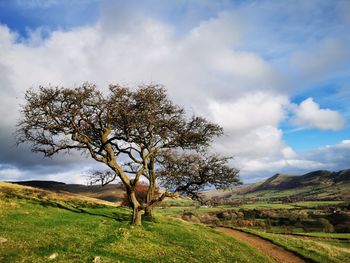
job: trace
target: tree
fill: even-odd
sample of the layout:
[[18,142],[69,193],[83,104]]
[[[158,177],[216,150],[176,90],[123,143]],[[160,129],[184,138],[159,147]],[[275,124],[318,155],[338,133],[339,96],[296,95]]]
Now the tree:
[[[222,134],[222,128],[201,117],[194,116],[187,118],[183,109],[173,103],[167,96],[165,89],[159,85],[150,85],[140,86],[133,91],[127,87],[116,85],[110,85],[108,94],[104,94],[98,90],[94,84],[86,83],[79,87],[73,88],[47,87],[40,86],[38,90],[31,89],[26,92],[25,97],[26,102],[21,111],[21,118],[18,124],[17,143],[29,143],[33,152],[43,153],[47,158],[60,152],[81,151],[95,160],[108,166],[112,172],[103,183],[107,184],[119,177],[125,188],[133,211],[131,224],[136,225],[141,224],[141,211],[171,195],[166,192],[159,197],[154,197],[154,185],[156,180],[155,169],[155,161],[158,154],[165,149],[197,150],[202,147],[208,146],[214,137]],[[146,202],[141,204],[136,197],[135,189],[143,175],[150,181],[150,192]]]
[[209,154],[205,152],[201,153],[194,152],[184,153],[180,153],[168,150],[162,153],[159,170],[157,171],[162,184],[168,190],[188,195],[202,203],[204,197],[200,195],[200,191],[203,191],[207,187],[214,187],[218,189],[226,189],[231,187],[240,183],[238,176],[239,171],[237,169],[229,167],[227,164],[231,158],[227,157],[222,157],[216,154]]

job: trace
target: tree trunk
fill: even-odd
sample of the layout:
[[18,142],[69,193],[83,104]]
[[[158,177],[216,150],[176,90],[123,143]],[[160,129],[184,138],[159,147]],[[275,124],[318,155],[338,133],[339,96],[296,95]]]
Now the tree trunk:
[[153,207],[151,206],[149,206],[145,208],[144,216],[145,214],[145,216],[153,218],[154,214],[153,211]]
[[[147,193],[146,202],[146,203],[150,203],[153,199],[156,186],[156,180],[154,170],[154,158],[151,157],[148,169],[149,169],[149,188]],[[151,205],[145,208],[145,216],[149,217],[153,217],[154,215],[153,210],[153,206]]]
[[[146,199],[146,203],[150,203],[153,199],[154,198],[155,184],[155,180],[152,178],[149,183],[150,183],[149,188]],[[145,208],[145,216],[152,217],[153,217],[153,206],[151,205]]]
[[140,226],[142,221],[141,220],[141,212],[138,208],[134,208],[133,211],[132,219],[131,224],[131,225],[136,226]]
[[132,216],[131,225],[136,226],[140,226],[141,224],[141,210],[139,209],[140,205],[137,199],[134,191],[132,190],[128,193],[129,195],[129,199],[131,206],[133,210]]

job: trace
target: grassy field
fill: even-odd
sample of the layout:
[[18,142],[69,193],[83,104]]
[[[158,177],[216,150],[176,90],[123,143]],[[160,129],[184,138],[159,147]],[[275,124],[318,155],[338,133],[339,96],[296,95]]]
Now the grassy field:
[[[234,206],[224,205],[212,207],[196,207],[192,205],[187,205],[190,203],[179,200],[173,202],[174,206],[165,207],[157,208],[157,211],[161,214],[173,216],[181,215],[187,211],[195,212],[197,214],[203,214],[213,212],[235,210],[239,210],[241,209],[246,210],[250,210],[257,209],[255,210],[276,209],[302,209],[300,208],[309,209],[319,207],[334,205],[338,205],[344,203],[343,201],[307,201],[292,203],[275,203],[261,202],[245,204]],[[179,206],[175,206],[177,204],[182,204]]]
[[338,205],[344,203],[343,201],[300,201],[302,202],[298,202],[291,204],[296,207],[312,208],[325,206]]
[[77,196],[53,195],[48,192],[25,187],[20,187],[2,183],[0,183],[0,263],[21,262],[92,262],[95,257],[100,257],[102,262],[270,262],[270,260],[254,249],[247,245],[207,227],[188,223],[160,215],[155,222],[145,221],[142,227],[133,228],[129,226],[130,212],[127,208],[114,207],[98,202],[94,203],[93,199],[81,199]]
[[[301,233],[299,234],[305,236],[318,237],[330,239],[339,239],[350,240],[350,233],[330,233],[318,232],[315,232],[311,233]],[[350,247],[350,242],[349,245]]]
[[297,188],[292,189],[280,190],[264,190],[252,192],[244,194],[238,194],[233,191],[231,199],[236,200],[245,200],[249,199],[263,201],[267,201],[278,198],[282,199],[292,197],[303,197],[309,199],[311,198],[315,200],[325,200],[333,199],[336,197],[349,200],[350,196],[349,190],[350,188],[350,183],[346,182],[336,184],[329,186],[320,185],[312,186],[305,186]]
[[[253,229],[245,228],[241,230],[243,230],[246,232],[254,234],[271,241],[274,243],[314,261],[314,262],[327,263],[339,263],[350,262],[350,243],[346,240],[338,240],[334,239],[335,234],[322,233],[322,238],[315,236],[310,236],[312,235],[301,237],[302,236],[286,235],[269,233]],[[328,235],[328,239],[324,238]]]

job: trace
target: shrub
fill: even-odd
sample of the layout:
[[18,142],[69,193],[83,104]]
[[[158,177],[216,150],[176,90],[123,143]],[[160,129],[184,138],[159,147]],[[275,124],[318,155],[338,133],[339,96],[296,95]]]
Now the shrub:
[[326,219],[325,218],[321,218],[317,220],[317,222],[324,232],[325,232],[329,233],[334,232],[334,228],[332,224]]
[[[134,187],[137,200],[142,204],[146,202],[147,195],[149,187],[147,184],[140,184]],[[121,206],[131,207],[131,205],[127,194],[124,194],[122,200]],[[158,188],[156,188],[155,191],[155,196],[159,196],[160,194],[160,192]]]

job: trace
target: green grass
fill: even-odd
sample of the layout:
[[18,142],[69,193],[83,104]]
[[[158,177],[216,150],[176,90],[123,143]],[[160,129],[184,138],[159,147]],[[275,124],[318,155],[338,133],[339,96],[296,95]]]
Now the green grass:
[[179,197],[181,198],[172,199],[174,198],[165,198],[165,200],[160,204],[163,206],[167,206],[182,207],[186,207],[199,205],[197,204],[199,203],[189,198],[185,198]]
[[263,202],[264,203],[256,202],[258,203],[246,204],[238,206],[229,206],[227,205],[211,207],[201,207],[197,208],[193,206],[191,206],[185,207],[187,206],[173,207],[157,208],[157,211],[162,214],[167,215],[174,216],[178,216],[183,214],[183,212],[189,211],[193,212],[197,214],[203,214],[213,212],[217,212],[235,210],[243,209],[245,210],[258,209],[256,210],[271,209],[292,209],[297,208],[292,204],[273,203],[269,203]]
[[[317,237],[333,239],[346,239],[350,240],[350,233],[331,233],[317,232],[313,232],[311,233],[300,233],[300,235],[306,236]],[[349,244],[350,246],[350,243]]]
[[[348,241],[340,240],[326,240],[311,236],[305,237],[291,235],[287,235],[268,233],[254,229],[250,229],[244,228],[243,230],[250,233],[263,237],[263,238],[271,241],[276,244],[296,253],[301,255],[306,258],[313,260],[314,262],[327,263],[339,263],[350,262],[350,247]],[[330,234],[331,237],[334,234]]]
[[254,209],[291,209],[295,208],[293,205],[289,204],[276,203],[272,203],[256,202],[258,203],[249,204],[245,204],[238,207],[240,209],[247,209],[245,210]]
[[292,205],[300,207],[311,208],[324,206],[337,205],[344,203],[343,201],[300,201],[302,202],[297,202],[292,204]]
[[349,192],[350,184],[346,182],[342,182],[342,183],[329,186],[322,185],[312,186],[305,186],[297,188],[284,190],[266,190],[258,191],[241,195],[237,194],[233,194],[233,199],[239,200],[250,199],[256,199],[260,201],[267,201],[270,199],[280,198],[299,197],[303,197],[308,199],[319,200],[326,200],[333,199],[336,197],[340,198],[343,200],[349,200],[350,196]]
[[93,262],[94,257],[99,256],[103,262],[221,262],[272,262],[257,250],[217,231],[201,225],[187,223],[180,220],[158,215],[156,222],[144,221],[143,226],[134,228],[129,225],[130,213],[129,209],[81,203],[70,200],[66,201],[62,198],[41,199],[37,195],[33,198],[30,194],[30,190],[26,191],[27,195],[17,194],[15,189],[10,193],[0,186],[0,236],[8,241],[0,243],[0,262],[4,263],[21,262],[48,262],[48,256],[58,252],[57,258],[49,262]]

